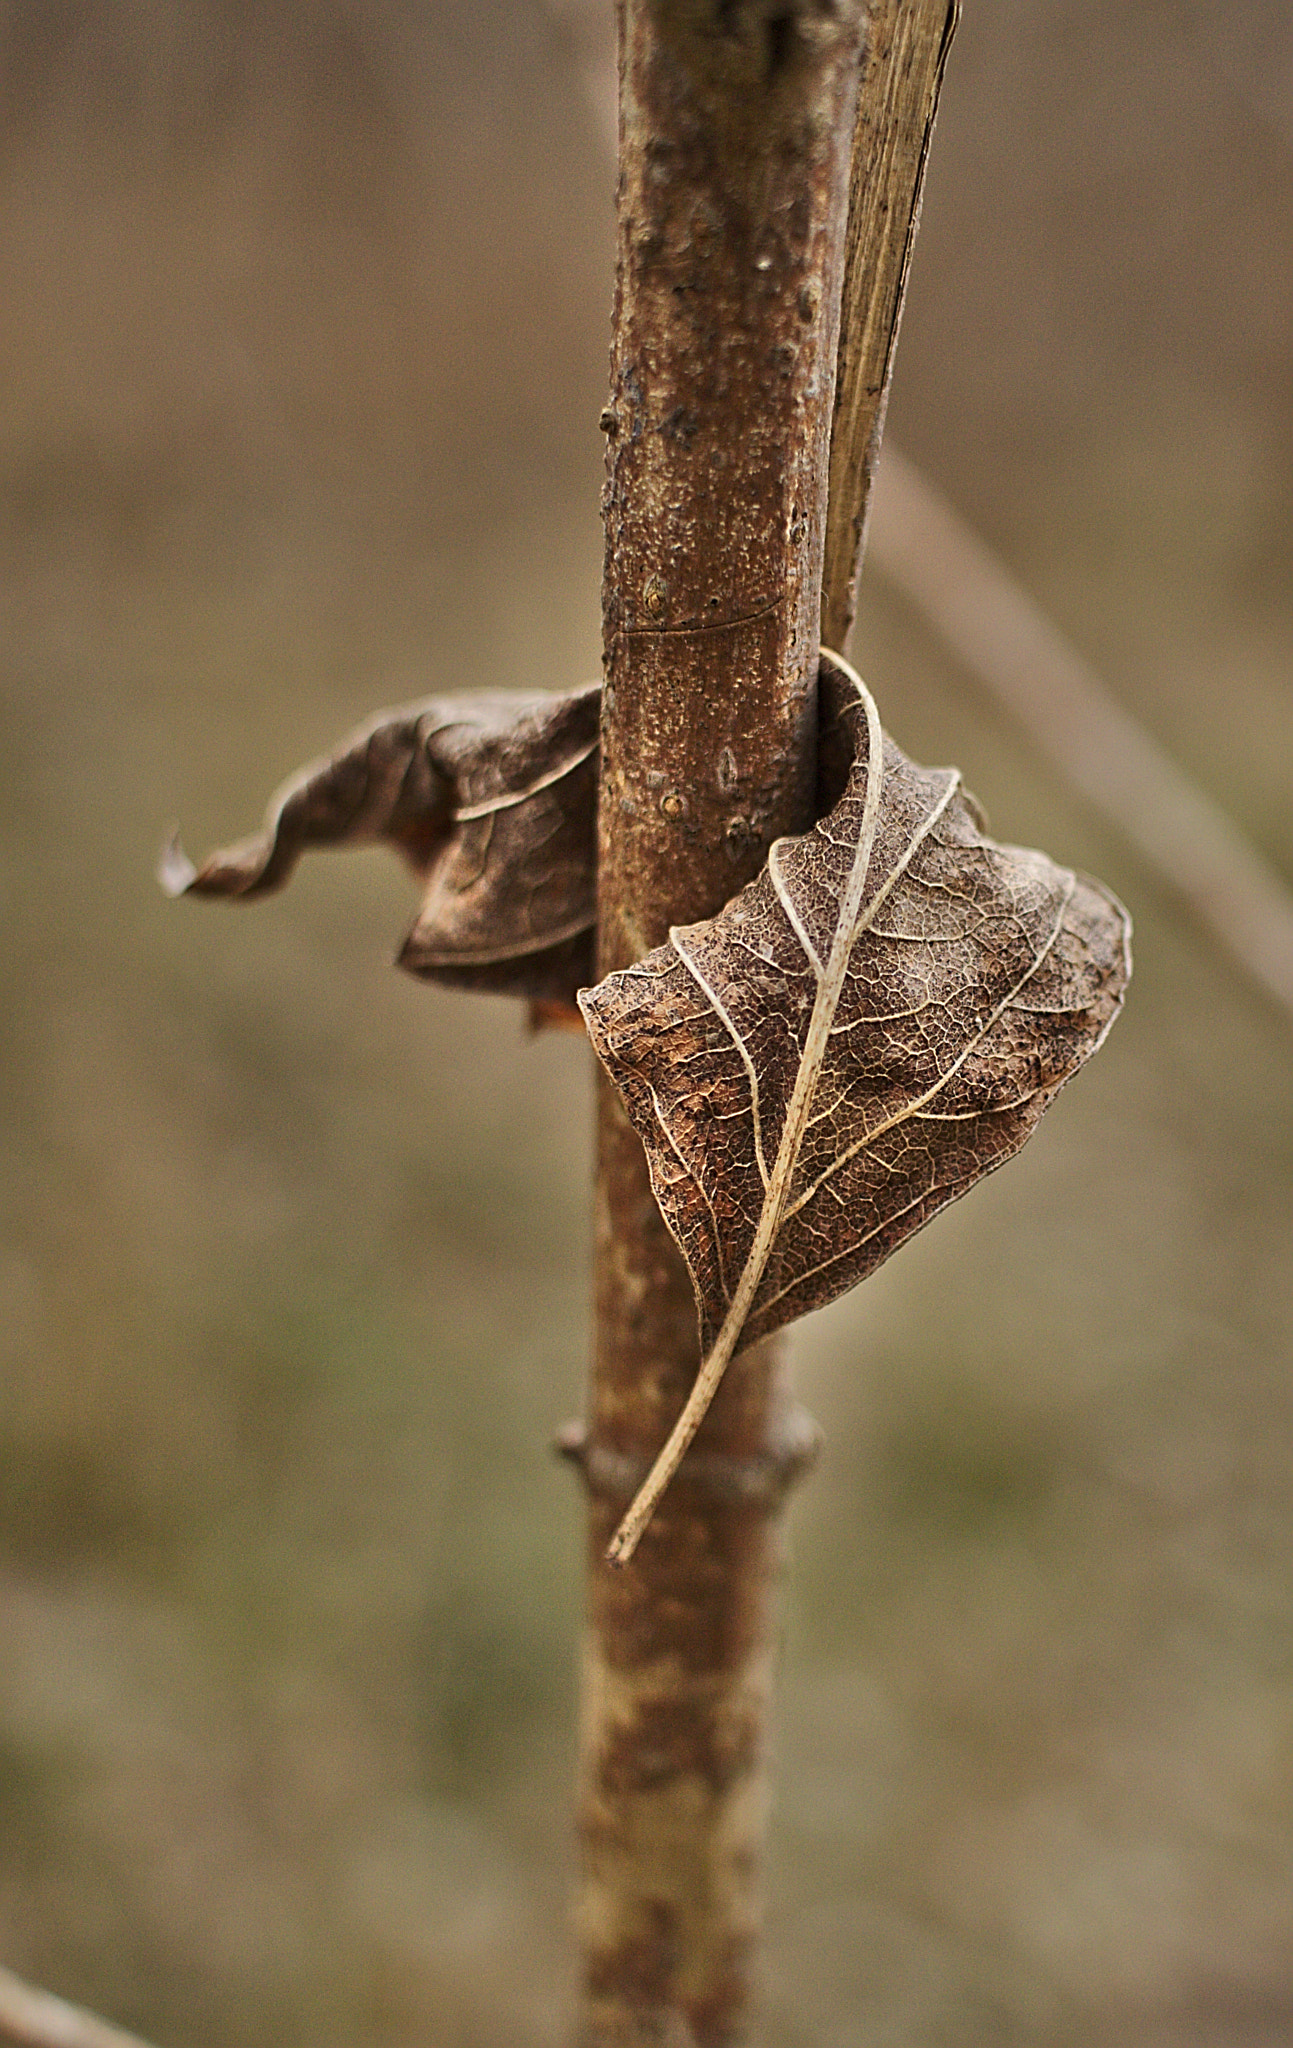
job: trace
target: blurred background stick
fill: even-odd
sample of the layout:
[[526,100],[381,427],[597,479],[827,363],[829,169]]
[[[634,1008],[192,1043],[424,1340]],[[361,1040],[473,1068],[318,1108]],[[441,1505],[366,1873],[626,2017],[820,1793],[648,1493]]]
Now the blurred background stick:
[[0,1966],[0,2043],[13,2044],[13,2048],[148,2048],[138,2037],[107,2023],[88,2012],[40,1989],[34,1988]]
[[1119,704],[1102,680],[973,530],[910,463],[890,449],[884,455],[872,529],[872,559],[879,572],[914,605],[962,663],[1021,725],[1058,773],[1134,846],[1168,888],[1185,902],[1223,953],[1288,1016],[1293,1018],[1293,893],[1226,813]]

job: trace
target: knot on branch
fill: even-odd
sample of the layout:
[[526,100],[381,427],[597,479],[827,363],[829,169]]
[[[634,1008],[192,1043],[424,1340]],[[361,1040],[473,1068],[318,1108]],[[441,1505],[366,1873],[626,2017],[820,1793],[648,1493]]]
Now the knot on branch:
[[[757,1507],[773,1513],[790,1489],[814,1465],[823,1441],[819,1424],[802,1406],[793,1405],[782,1416],[763,1450],[747,1456],[691,1448],[678,1469],[675,1485],[692,1487],[728,1505]],[[647,1476],[651,1460],[626,1454],[593,1439],[581,1418],[562,1424],[552,1443],[556,1454],[577,1468],[590,1494],[621,1502],[633,1498]]]

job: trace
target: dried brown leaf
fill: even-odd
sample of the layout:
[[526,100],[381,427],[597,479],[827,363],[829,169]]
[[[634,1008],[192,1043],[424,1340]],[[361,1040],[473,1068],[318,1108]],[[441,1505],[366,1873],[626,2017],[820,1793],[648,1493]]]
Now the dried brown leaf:
[[591,974],[595,894],[594,845],[600,685],[557,698],[485,692],[428,700],[380,713],[352,734],[333,755],[298,772],[272,798],[261,833],[210,856],[196,869],[175,841],[164,853],[158,875],[168,893],[250,898],[283,886],[304,849],[383,841],[400,853],[425,883],[423,903],[399,953],[399,964],[425,979],[563,1004]]
[[882,732],[871,696],[847,664],[824,653],[820,678],[823,781],[838,799],[809,834],[776,842],[764,872],[710,921],[671,931],[669,943],[580,997],[590,1035],[645,1146],[658,1205],[689,1266],[698,1301],[704,1362],[691,1400],[611,1550],[627,1558],[738,1344],[762,1337],[856,1284],[939,1210],[1020,1149],[1055,1094],[1103,1039],[1119,1007],[1129,971],[1129,918],[1103,887],[1059,868],[1042,854],[992,843],[955,770],[918,768]]

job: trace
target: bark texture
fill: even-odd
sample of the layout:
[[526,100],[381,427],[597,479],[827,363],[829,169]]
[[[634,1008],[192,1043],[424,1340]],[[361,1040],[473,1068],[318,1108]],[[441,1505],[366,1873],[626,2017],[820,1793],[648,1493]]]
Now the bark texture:
[[[623,1],[619,241],[608,434],[598,966],[602,976],[644,956],[675,923],[711,915],[759,870],[775,836],[807,828],[814,814],[816,660],[848,162],[862,37],[860,6]],[[744,2039],[759,1904],[776,1505],[811,1441],[784,1392],[775,1345],[752,1346],[739,1357],[631,1566],[616,1573],[603,1560],[614,1525],[683,1406],[700,1361],[692,1284],[652,1197],[643,1149],[604,1077],[599,1098],[595,1345],[587,1434],[571,1445],[590,1483],[590,1605],[585,1649],[580,1796],[584,2048],[657,2043],[712,2048]]]

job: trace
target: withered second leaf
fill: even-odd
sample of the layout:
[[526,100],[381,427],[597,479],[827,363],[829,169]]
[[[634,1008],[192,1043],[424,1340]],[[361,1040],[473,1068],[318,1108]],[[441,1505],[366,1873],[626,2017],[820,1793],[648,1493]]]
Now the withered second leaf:
[[196,869],[175,842],[161,859],[160,878],[168,893],[250,898],[283,886],[304,849],[384,841],[401,854],[425,883],[423,903],[397,957],[410,972],[442,983],[566,1003],[591,975],[595,893],[594,846],[600,685],[559,697],[485,692],[435,698],[378,713],[329,756],[299,771],[272,798],[261,833],[213,854]]
[[824,653],[820,675],[823,779],[837,800],[810,833],[778,842],[763,873],[710,921],[674,930],[667,945],[580,996],[590,1035],[646,1148],[656,1199],[693,1275],[704,1352],[719,1367],[731,1351],[822,1305],[867,1275],[935,1213],[1020,1149],[1055,1094],[1103,1039],[1119,1007],[1129,972],[1129,919],[1108,891],[1035,853],[988,840],[954,770],[917,767],[883,734],[868,695],[850,669]]

